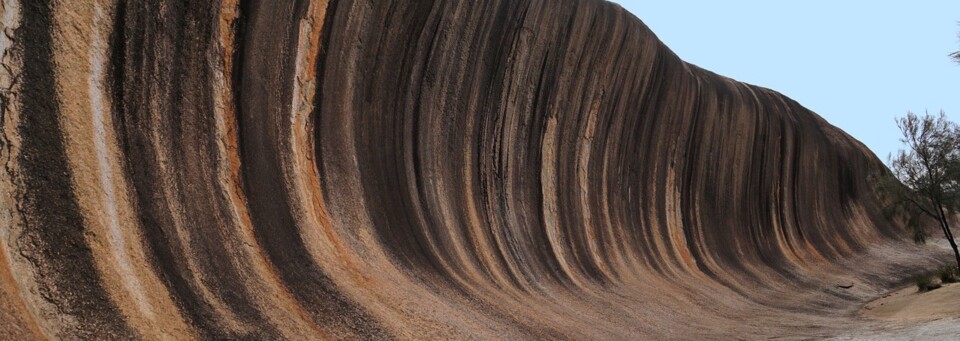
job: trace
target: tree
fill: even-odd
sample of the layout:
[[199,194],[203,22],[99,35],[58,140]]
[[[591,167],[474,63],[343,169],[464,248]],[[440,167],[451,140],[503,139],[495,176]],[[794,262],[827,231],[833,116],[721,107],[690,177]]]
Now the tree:
[[958,51],[950,54],[950,57],[954,59],[956,62],[960,63],[960,51]]
[[936,117],[927,113],[922,118],[911,112],[905,117],[897,118],[897,124],[903,135],[901,141],[906,148],[899,151],[895,157],[891,156],[889,160],[892,176],[883,177],[880,188],[892,198],[892,205],[888,207],[896,214],[904,216],[907,224],[913,232],[915,242],[924,243],[928,237],[926,226],[931,220],[937,224],[954,251],[958,267],[960,269],[960,251],[952,233],[951,220],[960,205],[960,128],[954,123],[949,121],[942,110]]

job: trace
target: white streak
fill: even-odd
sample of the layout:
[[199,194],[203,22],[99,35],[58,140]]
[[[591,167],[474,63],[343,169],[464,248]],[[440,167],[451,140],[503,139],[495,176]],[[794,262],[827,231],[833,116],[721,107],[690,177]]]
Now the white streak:
[[91,69],[88,84],[94,130],[94,146],[97,156],[97,173],[99,177],[100,186],[103,191],[102,203],[107,222],[110,246],[114,253],[114,258],[118,266],[117,270],[127,290],[137,302],[143,313],[152,319],[154,314],[144,293],[143,286],[133,270],[130,262],[126,244],[121,231],[120,219],[117,207],[117,191],[113,169],[109,158],[111,154],[106,141],[108,134],[105,127],[109,126],[105,115],[104,94],[101,85],[104,80],[104,70],[106,63],[103,52],[106,48],[100,33],[96,31],[102,22],[103,12],[99,4],[95,7],[94,30],[91,39],[92,45],[89,51]]

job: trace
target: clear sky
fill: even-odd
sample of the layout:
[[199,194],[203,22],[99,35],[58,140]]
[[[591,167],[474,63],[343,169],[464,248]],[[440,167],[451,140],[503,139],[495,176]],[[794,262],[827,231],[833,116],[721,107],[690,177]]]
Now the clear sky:
[[614,0],[642,20],[674,51],[686,61],[737,80],[774,89],[796,100],[864,143],[886,162],[888,154],[900,149],[899,132],[893,120],[909,111],[937,113],[942,108],[953,121],[960,122],[960,66],[947,56],[960,48],[960,25],[960,0],[866,1],[809,0],[805,1],[733,0],[715,1],[663,0]]

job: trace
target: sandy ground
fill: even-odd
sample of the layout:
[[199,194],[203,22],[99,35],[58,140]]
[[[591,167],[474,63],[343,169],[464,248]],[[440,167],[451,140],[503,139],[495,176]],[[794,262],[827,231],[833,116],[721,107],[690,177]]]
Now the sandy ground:
[[889,321],[924,321],[960,317],[960,283],[952,283],[928,292],[918,292],[917,288],[913,285],[885,295],[878,299],[867,304],[862,311],[863,316],[875,319]]
[[889,293],[865,305],[858,315],[864,319],[878,322],[871,328],[860,330],[847,335],[835,337],[836,340],[927,340],[956,339],[960,333],[960,283],[952,283],[932,291],[920,293],[914,285],[909,286]]

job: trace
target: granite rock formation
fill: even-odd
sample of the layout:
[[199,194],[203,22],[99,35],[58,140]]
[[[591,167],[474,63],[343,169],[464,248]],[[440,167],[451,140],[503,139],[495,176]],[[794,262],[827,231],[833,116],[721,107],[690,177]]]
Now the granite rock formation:
[[638,19],[612,3],[595,0],[362,1],[340,0],[2,0],[0,55],[0,338],[163,339],[413,339],[464,338],[627,339],[797,335],[816,336],[871,323],[850,316],[859,304],[904,279],[904,270],[938,254],[904,241],[903,227],[885,219],[867,175],[883,169],[882,163],[861,144],[794,101],[774,91],[733,81],[681,61]]

